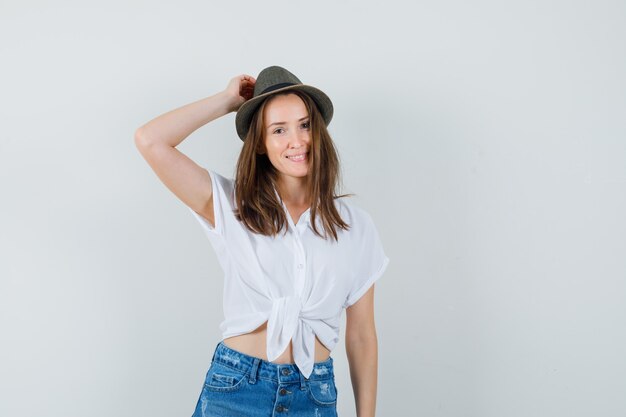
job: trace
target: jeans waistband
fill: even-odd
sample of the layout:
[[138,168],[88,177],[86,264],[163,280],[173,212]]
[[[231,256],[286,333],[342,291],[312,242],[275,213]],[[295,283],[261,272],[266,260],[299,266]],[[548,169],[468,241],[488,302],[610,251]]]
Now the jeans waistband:
[[[258,378],[270,379],[280,383],[298,382],[305,379],[296,364],[284,364],[274,363],[249,355],[226,346],[221,340],[217,345],[214,352],[212,360],[249,374],[254,380]],[[312,373],[307,380],[323,380],[334,378],[334,373],[333,358],[329,356],[328,360],[314,363]]]

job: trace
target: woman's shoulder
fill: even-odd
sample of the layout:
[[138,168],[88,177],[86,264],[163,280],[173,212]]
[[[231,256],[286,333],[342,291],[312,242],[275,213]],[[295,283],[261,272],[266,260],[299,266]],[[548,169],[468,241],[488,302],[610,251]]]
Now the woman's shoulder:
[[232,176],[223,174],[211,168],[206,168],[206,169],[213,178],[213,175],[216,179],[222,182],[230,182],[230,183],[234,182],[234,178]]
[[342,218],[349,223],[355,223],[359,225],[364,225],[372,223],[373,221],[372,217],[369,212],[353,200],[352,197],[340,197],[335,199],[335,203],[339,211]]
[[234,178],[235,177],[224,175],[212,169],[206,168],[212,181],[215,185],[229,193],[233,191],[235,181]]

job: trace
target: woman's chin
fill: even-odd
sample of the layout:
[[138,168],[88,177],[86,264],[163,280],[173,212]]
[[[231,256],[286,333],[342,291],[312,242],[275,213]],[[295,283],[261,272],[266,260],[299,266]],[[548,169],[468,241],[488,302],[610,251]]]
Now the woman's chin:
[[309,168],[305,167],[302,169],[293,169],[279,170],[280,174],[283,175],[293,177],[306,177],[308,174],[308,169]]

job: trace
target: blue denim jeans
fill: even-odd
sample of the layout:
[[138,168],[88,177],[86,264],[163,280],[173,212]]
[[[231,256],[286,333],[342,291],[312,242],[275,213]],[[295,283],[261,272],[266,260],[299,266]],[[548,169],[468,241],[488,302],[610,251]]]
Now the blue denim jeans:
[[303,416],[312,417],[336,417],[337,391],[334,377],[333,360],[330,356],[326,361],[314,363],[313,371],[308,379],[304,377],[295,364],[276,364],[238,351],[228,347],[222,342],[218,342],[198,400],[193,417],[278,417],[282,416],[297,417]]

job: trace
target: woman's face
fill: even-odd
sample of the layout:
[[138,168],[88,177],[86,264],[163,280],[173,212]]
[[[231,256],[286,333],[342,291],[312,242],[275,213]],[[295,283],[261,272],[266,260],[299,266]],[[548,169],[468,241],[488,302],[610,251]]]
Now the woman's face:
[[304,177],[308,172],[308,154],[311,141],[311,132],[309,116],[305,105],[301,98],[293,93],[286,95],[279,95],[272,97],[265,107],[264,116],[265,131],[263,132],[265,148],[269,159],[273,165],[279,172],[279,176]]

